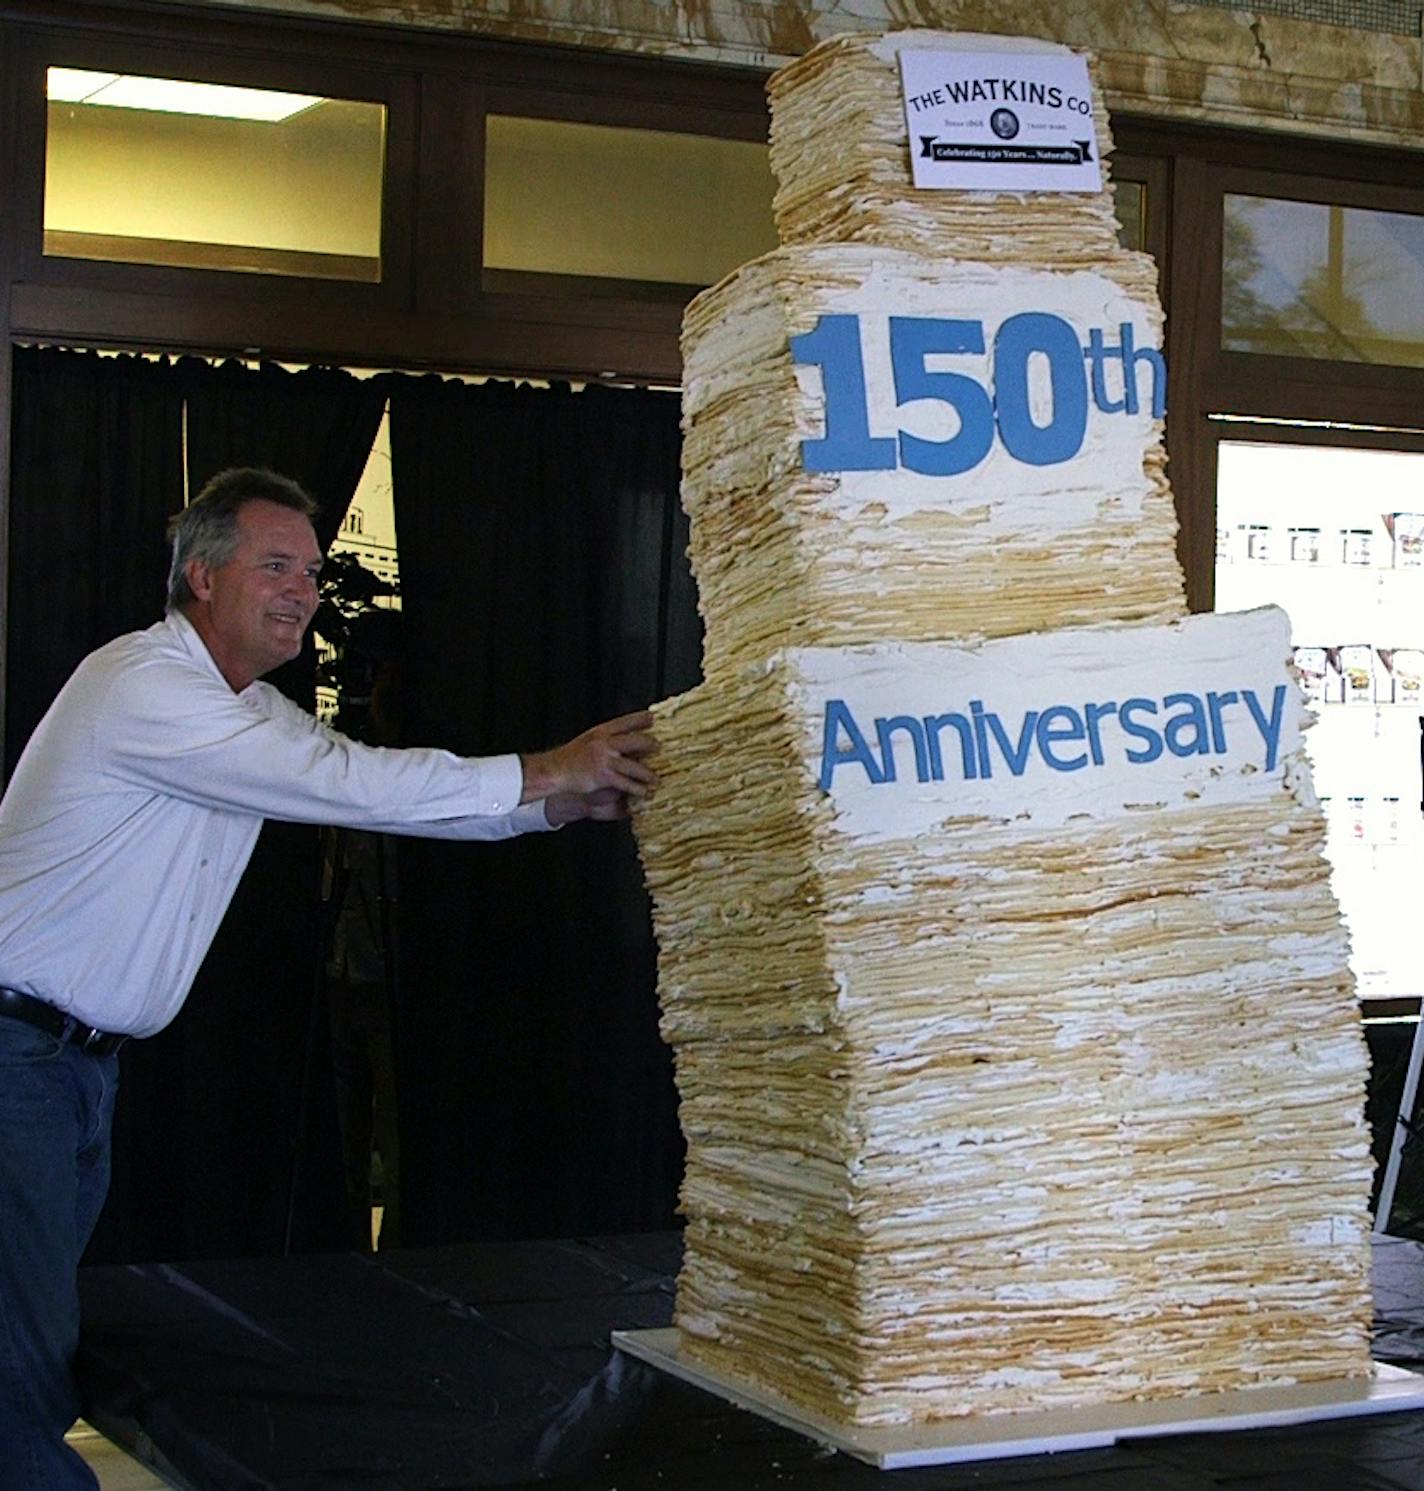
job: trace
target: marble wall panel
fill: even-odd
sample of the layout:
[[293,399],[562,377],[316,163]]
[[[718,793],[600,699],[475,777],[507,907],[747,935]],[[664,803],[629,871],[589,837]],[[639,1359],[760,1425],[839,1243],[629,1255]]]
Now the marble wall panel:
[[403,25],[580,47],[629,51],[762,68],[778,66],[828,36],[844,31],[920,26],[1041,35],[1099,53],[1102,85],[1111,108],[1124,111],[1424,149],[1424,40],[1263,14],[1159,0],[1060,0],[1052,6],[1017,0],[210,0],[236,9]]

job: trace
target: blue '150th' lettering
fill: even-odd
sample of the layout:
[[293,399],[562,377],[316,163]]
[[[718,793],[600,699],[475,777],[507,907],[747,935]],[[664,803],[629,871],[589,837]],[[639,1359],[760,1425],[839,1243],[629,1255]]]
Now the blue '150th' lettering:
[[[990,453],[996,434],[1010,456],[1027,465],[1048,466],[1072,459],[1082,447],[1091,405],[1103,414],[1137,415],[1143,403],[1139,375],[1147,373],[1151,414],[1158,419],[1165,413],[1166,365],[1159,349],[1136,346],[1132,323],[1119,323],[1114,344],[1102,328],[1092,328],[1083,344],[1069,321],[1049,313],[1025,312],[1004,320],[993,340],[993,388],[971,374],[930,368],[930,356],[986,354],[982,320],[890,316],[889,347],[897,407],[929,399],[955,410],[959,429],[945,440],[928,440],[901,430],[895,437],[871,436],[859,315],[823,314],[812,331],[790,339],[795,362],[821,367],[825,401],[825,435],[801,443],[803,464],[809,472],[904,469],[928,476],[955,476],[973,469]],[[1051,398],[1048,422],[1035,424],[1030,404],[1030,365],[1036,355],[1046,360]]]
[[825,703],[820,778],[821,790],[831,790],[837,770],[858,766],[871,786],[895,782],[911,760],[915,782],[923,784],[956,775],[964,781],[993,779],[997,768],[1006,768],[1011,777],[1023,776],[1034,756],[1054,772],[1071,772],[1104,765],[1113,756],[1135,766],[1146,765],[1168,753],[1177,757],[1227,754],[1232,731],[1253,730],[1264,749],[1265,771],[1276,769],[1288,687],[1280,683],[1266,701],[1253,689],[1169,693],[1160,699],[1136,696],[1119,701],[1088,702],[1077,708],[1063,703],[1026,711],[1015,724],[1006,721],[975,698],[967,710],[920,716],[905,714],[875,718],[868,734],[844,700],[833,697]]

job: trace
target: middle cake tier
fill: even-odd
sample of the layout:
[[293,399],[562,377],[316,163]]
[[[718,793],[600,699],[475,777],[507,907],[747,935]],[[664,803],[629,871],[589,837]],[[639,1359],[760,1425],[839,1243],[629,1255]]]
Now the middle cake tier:
[[744,267],[692,303],[685,322],[683,503],[692,520],[692,556],[707,633],[704,672],[709,679],[784,646],[1005,636],[1065,625],[1174,619],[1186,610],[1161,438],[1166,376],[1149,260],[1126,254],[1095,271],[990,267],[854,245],[783,248]]

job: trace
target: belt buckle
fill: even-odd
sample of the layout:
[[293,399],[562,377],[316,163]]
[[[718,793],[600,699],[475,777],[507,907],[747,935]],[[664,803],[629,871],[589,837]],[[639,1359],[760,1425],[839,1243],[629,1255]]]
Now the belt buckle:
[[86,1032],[80,1044],[80,1049],[87,1053],[105,1054],[105,1048],[110,1040],[108,1033],[92,1027],[86,1027]]

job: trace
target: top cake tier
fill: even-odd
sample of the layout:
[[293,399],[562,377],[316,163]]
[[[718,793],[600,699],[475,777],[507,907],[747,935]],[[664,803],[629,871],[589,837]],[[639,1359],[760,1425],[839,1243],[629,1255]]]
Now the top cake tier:
[[[773,213],[782,245],[857,242],[1001,265],[1015,263],[1062,267],[1098,266],[1120,254],[1112,193],[1105,174],[1101,192],[1012,192],[918,191],[913,187],[900,82],[899,53],[907,49],[1066,54],[1069,48],[1037,39],[918,30],[831,38],[773,76],[767,88],[771,104],[770,158],[777,185]],[[1100,160],[1106,162],[1113,146],[1106,113],[1094,86],[1091,126]]]
[[[694,299],[683,318],[683,504],[691,519],[691,553],[706,629],[704,672],[709,678],[757,661],[780,647],[1001,636],[1061,626],[1170,620],[1186,610],[1161,438],[1167,386],[1155,268],[1148,256],[1120,248],[1109,190],[917,188],[914,184],[898,54],[917,47],[930,77],[949,55],[983,58],[974,89],[1045,89],[1066,49],[1039,41],[916,31],[832,39],[771,79],[773,165],[780,182],[775,208],[784,244]],[[1097,91],[1078,83],[1075,95],[1053,86],[1054,110],[1075,103],[1084,139],[1070,142],[1073,156],[1112,147]]]

